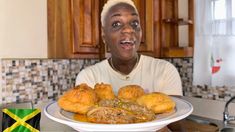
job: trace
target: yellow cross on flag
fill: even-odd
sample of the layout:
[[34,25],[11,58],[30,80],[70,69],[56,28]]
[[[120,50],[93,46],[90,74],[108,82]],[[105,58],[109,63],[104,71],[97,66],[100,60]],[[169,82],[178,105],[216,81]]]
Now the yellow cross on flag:
[[3,118],[2,131],[5,132],[39,132],[40,128],[40,120],[41,114],[39,109],[3,109]]

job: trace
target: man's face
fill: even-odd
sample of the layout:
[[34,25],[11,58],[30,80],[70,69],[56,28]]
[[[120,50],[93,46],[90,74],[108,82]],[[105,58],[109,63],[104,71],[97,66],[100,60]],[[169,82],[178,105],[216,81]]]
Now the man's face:
[[107,14],[105,20],[104,27],[102,27],[102,36],[105,41],[106,44],[108,44],[111,51],[112,56],[118,57],[119,58],[125,60],[131,59],[136,53],[139,47],[142,35],[142,31],[141,29],[139,16],[138,14],[133,7],[127,4],[121,3],[120,3],[111,8]]

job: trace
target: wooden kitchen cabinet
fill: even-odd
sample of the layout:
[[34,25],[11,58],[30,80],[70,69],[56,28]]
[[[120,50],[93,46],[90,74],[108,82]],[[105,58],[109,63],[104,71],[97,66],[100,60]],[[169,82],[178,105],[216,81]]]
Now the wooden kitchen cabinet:
[[[161,15],[160,13],[161,19],[161,36],[160,34],[161,42],[161,57],[191,57],[193,56],[194,38],[194,0],[187,0],[188,8],[188,14],[187,18],[180,18],[178,13],[179,11],[178,4],[180,0],[161,0]],[[182,46],[180,45],[179,36],[179,27],[182,26],[187,26],[188,31],[186,35],[188,36],[188,41],[187,46]]]
[[99,0],[57,0],[59,1],[53,0],[47,0],[48,10],[48,57],[51,58],[100,58],[100,38],[99,34],[100,30],[99,23],[99,11],[100,13],[99,4]]
[[[104,4],[108,0],[57,0],[59,1],[52,0],[48,0],[48,58],[97,58],[101,59],[105,58],[106,49],[101,38],[101,34],[100,13]],[[194,33],[193,24],[193,13],[190,9],[189,17],[189,21],[182,21],[178,17],[178,0],[133,0],[139,12],[140,16],[143,35],[139,50],[140,53],[148,55],[155,57],[185,57],[192,56],[193,46],[193,31]],[[178,25],[185,24],[189,25],[189,47],[179,47],[178,40]],[[189,4],[191,9],[193,6],[193,0],[189,0]]]
[[99,57],[100,49],[100,33],[99,28],[100,30],[99,23],[99,11],[100,13],[99,5],[99,1],[97,0],[71,0],[71,10],[72,30],[71,28],[72,40],[71,44],[73,47],[72,53],[75,57],[79,57],[78,58],[84,54],[86,55],[83,57],[89,57],[87,58],[93,57],[97,58]]
[[[104,4],[108,0],[67,0],[69,1],[62,0],[58,1],[52,0],[48,0],[48,54],[49,58],[99,58],[101,59],[105,57],[105,48],[101,38],[100,31],[101,27],[100,20],[100,13]],[[150,55],[154,56],[154,44],[153,39],[154,35],[153,8],[153,0],[133,0],[136,6],[139,11],[141,17],[141,23],[143,30],[143,36],[140,47],[139,52]]]

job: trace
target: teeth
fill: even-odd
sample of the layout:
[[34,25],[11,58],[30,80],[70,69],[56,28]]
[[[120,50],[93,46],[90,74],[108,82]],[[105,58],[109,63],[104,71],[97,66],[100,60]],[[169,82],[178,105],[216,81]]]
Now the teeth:
[[121,41],[121,43],[134,43],[134,41],[128,40],[125,40]]

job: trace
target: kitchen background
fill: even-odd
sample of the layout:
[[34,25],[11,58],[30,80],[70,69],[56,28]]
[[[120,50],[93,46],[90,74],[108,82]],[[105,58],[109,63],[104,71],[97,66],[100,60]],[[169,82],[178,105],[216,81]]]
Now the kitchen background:
[[[100,61],[95,59],[47,59],[47,0],[34,1],[30,0],[1,0],[0,3],[0,77],[0,104],[10,103],[11,102],[32,101],[36,104],[40,104],[40,102],[55,100],[65,91],[74,86],[75,77],[79,71],[85,67]],[[193,58],[189,57],[183,58],[164,58],[173,63],[177,68],[180,73],[182,79],[185,98],[191,101],[194,106],[194,114],[202,114],[200,113],[204,108],[200,106],[207,106],[207,111],[205,116],[222,119],[222,113],[216,113],[219,107],[232,96],[235,96],[235,88],[226,86],[220,87],[213,87],[205,85],[201,86],[197,85],[193,86]],[[204,104],[209,102],[218,103],[218,106],[208,107],[210,106]]]

